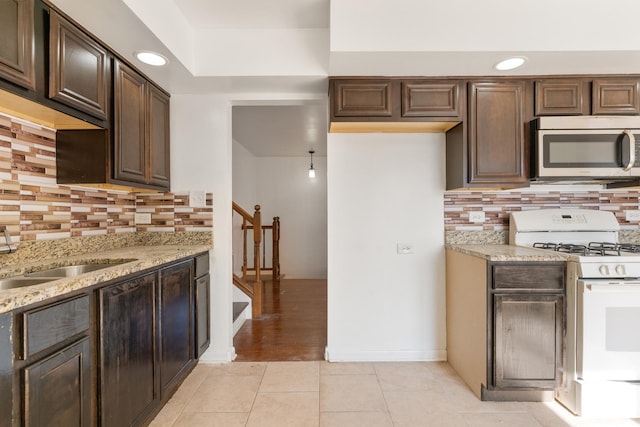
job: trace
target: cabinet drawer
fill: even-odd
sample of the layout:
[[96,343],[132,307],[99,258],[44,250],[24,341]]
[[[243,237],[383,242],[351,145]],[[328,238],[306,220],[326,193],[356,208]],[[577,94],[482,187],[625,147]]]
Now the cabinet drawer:
[[531,289],[560,290],[564,289],[565,275],[565,271],[564,264],[556,264],[550,265],[546,264],[524,264],[492,265],[493,283],[493,289]]
[[195,257],[195,277],[197,278],[203,276],[209,272],[209,253],[204,253]]
[[89,296],[86,295],[69,300],[53,305],[29,311],[23,314],[24,347],[21,355],[25,359],[47,348],[62,342],[76,335],[89,329],[90,323],[89,317],[90,311],[90,305]]

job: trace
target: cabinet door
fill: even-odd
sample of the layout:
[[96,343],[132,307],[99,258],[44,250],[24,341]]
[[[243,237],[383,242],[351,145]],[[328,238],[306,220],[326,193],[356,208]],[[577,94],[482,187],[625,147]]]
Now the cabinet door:
[[610,80],[594,80],[592,88],[592,114],[596,115],[601,114],[640,115],[640,103],[638,91],[640,83],[637,79],[612,79]]
[[54,11],[50,11],[50,56],[49,97],[70,106],[103,120],[107,118],[109,91],[109,60],[107,50]]
[[579,115],[588,114],[588,103],[584,102],[585,89],[588,84],[582,80],[569,80],[553,79],[551,80],[539,80],[535,82],[535,108],[534,113],[536,116],[557,115]]
[[523,184],[528,181],[526,167],[528,160],[524,157],[529,154],[525,147],[523,100],[525,89],[525,83],[521,81],[507,81],[503,82],[470,82],[469,87],[470,94],[469,121],[469,184]]
[[145,123],[146,119],[146,80],[136,72],[121,62],[115,60],[114,108],[114,179],[137,183],[146,183],[146,164],[147,154],[145,141],[146,137]]
[[199,358],[210,345],[210,275],[207,274],[195,280],[195,298],[196,304],[195,308],[196,328],[196,357]]
[[8,1],[0,1],[0,77],[27,89],[35,89],[34,46],[35,42],[34,23],[34,0],[16,0]]
[[564,300],[563,295],[517,294],[494,294],[494,324],[493,339],[494,345],[493,364],[493,387],[518,387],[553,388],[561,383]]
[[428,81],[420,80],[418,81],[403,81],[401,85],[402,87],[402,117],[459,117],[460,113],[459,97],[460,95],[460,81]]
[[156,310],[156,274],[149,274],[128,281],[103,288],[99,292],[100,316],[99,332],[100,338],[100,395],[101,399],[100,412],[100,424],[104,426],[127,426],[136,424],[145,418],[159,400],[158,371],[156,364],[157,357],[156,328],[155,314]]
[[192,273],[192,261],[187,261],[162,270],[160,274],[160,297],[159,314],[161,345],[160,366],[160,379],[163,397],[171,392],[171,388],[177,387],[179,381],[195,361],[194,356],[194,321]]
[[149,165],[149,183],[169,189],[170,183],[170,135],[169,131],[170,113],[169,104],[171,99],[166,94],[154,86],[149,84],[148,107],[148,131],[149,159],[147,160]]
[[361,81],[353,80],[333,80],[333,115],[336,117],[360,117],[365,118],[378,117],[391,117],[393,112],[392,99],[392,87],[391,80],[365,80]]
[[86,337],[78,342],[58,352],[47,358],[24,369],[24,425],[36,427],[51,426],[61,426],[70,427],[91,425],[90,409],[92,392],[91,387],[91,350],[90,339]]

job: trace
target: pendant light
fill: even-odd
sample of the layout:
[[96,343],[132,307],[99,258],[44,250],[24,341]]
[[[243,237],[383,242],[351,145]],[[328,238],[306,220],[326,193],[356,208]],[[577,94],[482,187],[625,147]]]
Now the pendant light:
[[315,170],[313,164],[313,155],[315,151],[314,150],[310,150],[307,152],[309,152],[311,160],[310,161],[310,167],[308,171],[308,177],[311,178],[315,178]]

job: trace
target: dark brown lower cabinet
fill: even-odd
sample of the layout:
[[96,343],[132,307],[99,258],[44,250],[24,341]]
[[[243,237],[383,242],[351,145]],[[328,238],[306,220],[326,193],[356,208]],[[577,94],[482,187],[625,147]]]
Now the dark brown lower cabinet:
[[209,294],[209,254],[204,253],[96,286],[81,293],[65,298],[61,297],[38,305],[0,315],[0,427],[32,426],[79,427],[89,426],[114,427],[148,425],[194,367],[201,352],[207,348],[209,340],[208,298]]
[[209,263],[209,253],[203,253],[195,258],[195,281],[194,285],[195,297],[196,345],[195,349],[196,353],[194,357],[199,358],[206,350],[210,344],[210,286]]
[[565,311],[565,263],[549,262],[490,262],[489,275],[490,291],[488,297],[489,314],[488,377],[488,389],[486,395],[498,396],[500,391],[523,391],[552,390],[562,384]]
[[160,271],[159,314],[161,343],[160,348],[160,373],[161,393],[163,397],[175,390],[190,368],[195,364],[194,351],[194,304],[192,280],[192,261],[186,261]]
[[541,388],[553,388],[558,385],[559,369],[562,365],[562,334],[564,307],[564,297],[560,295],[506,295],[494,295],[495,334],[494,339],[495,358],[494,363],[494,386],[500,388],[520,387]]
[[23,400],[25,413],[23,425],[36,427],[51,426],[79,427],[92,425],[90,408],[92,395],[91,386],[91,346],[89,336],[24,369],[24,393]]
[[100,341],[100,370],[101,374],[100,389],[100,425],[110,427],[138,425],[153,410],[160,397],[160,389],[158,380],[156,328],[156,305],[157,275],[156,272],[100,289],[99,296],[100,323],[99,327]]

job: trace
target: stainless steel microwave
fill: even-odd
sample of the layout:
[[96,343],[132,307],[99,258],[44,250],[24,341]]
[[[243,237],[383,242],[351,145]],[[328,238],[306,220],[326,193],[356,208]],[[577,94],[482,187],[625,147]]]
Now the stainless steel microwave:
[[534,139],[532,158],[537,177],[544,178],[590,178],[594,179],[634,177],[640,177],[640,116],[555,116],[553,117],[540,117],[532,122],[532,131]]

